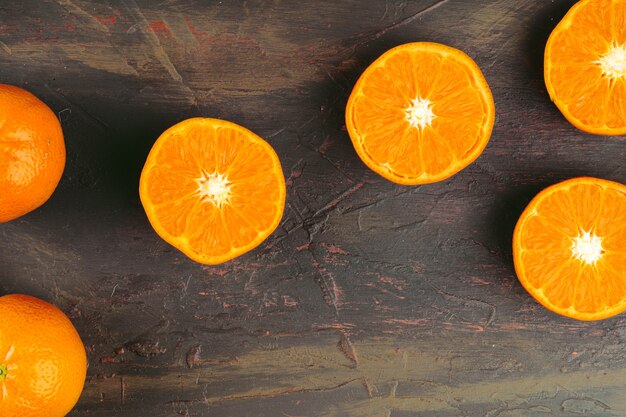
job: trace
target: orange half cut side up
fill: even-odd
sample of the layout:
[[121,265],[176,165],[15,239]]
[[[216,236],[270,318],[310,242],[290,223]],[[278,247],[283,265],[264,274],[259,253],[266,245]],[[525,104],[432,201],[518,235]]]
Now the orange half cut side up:
[[589,133],[604,135],[626,135],[626,0],[582,0],[575,4],[552,32],[546,45],[544,63],[544,75],[546,87],[551,99],[568,121],[578,128]]
[[160,236],[195,261],[206,264],[219,264],[246,253],[260,244],[276,229],[282,217],[286,195],[285,182],[279,159],[272,147],[257,135],[242,127],[230,122],[216,119],[194,118],[182,122],[165,131],[154,144],[143,169],[140,181],[140,197],[150,223]]
[[405,185],[416,185],[436,182],[448,178],[466,167],[480,155],[489,141],[495,118],[495,107],[490,89],[480,69],[470,57],[458,49],[435,43],[417,42],[402,45],[389,50],[368,67],[357,82],[350,96],[346,110],[346,126],[353,144],[359,156],[368,167],[388,180]]
[[547,188],[536,196],[521,215],[514,232],[513,247],[515,270],[522,285],[534,298],[547,308],[559,314],[579,320],[599,320],[613,316],[626,310],[626,187],[622,184],[600,179],[583,177],[565,181]]

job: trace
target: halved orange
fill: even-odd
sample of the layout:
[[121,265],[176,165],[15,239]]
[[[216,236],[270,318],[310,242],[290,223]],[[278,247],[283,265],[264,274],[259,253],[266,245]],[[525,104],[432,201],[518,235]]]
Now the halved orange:
[[346,109],[346,126],[357,153],[368,167],[388,180],[405,185],[425,184],[444,180],[466,167],[480,155],[489,141],[495,117],[495,107],[490,89],[480,69],[470,57],[458,49],[435,43],[417,42],[402,45],[389,50],[371,64],[360,77],[351,94]]
[[545,83],[550,97],[569,122],[578,128],[589,133],[607,135],[619,135],[626,134],[626,0],[582,0],[575,4],[553,31],[548,40],[545,51],[544,70]]
[[285,182],[279,159],[272,147],[257,135],[238,125],[227,121],[205,118],[192,118],[175,125],[167,130],[158,138],[149,154],[141,175],[140,184],[140,197],[148,218],[156,232],[165,240],[197,262],[208,264],[223,263],[256,247],[274,231],[282,218],[286,193]]
[[515,268],[520,282],[535,299],[547,308],[559,314],[579,320],[598,320],[613,316],[626,310],[626,186],[618,183],[596,178],[582,177],[561,182],[542,191],[533,199],[521,216],[514,231],[513,250]]

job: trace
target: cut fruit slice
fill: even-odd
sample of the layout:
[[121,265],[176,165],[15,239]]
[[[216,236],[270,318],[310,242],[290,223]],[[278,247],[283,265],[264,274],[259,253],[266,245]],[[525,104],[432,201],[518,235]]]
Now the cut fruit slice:
[[598,320],[613,316],[626,310],[626,186],[602,179],[583,177],[565,181],[547,188],[536,196],[522,214],[515,229],[513,240],[513,253],[516,272],[521,283],[534,298],[547,308],[559,314],[579,320]]
[[465,168],[479,156],[489,141],[495,117],[495,107],[489,86],[475,62],[462,51],[440,44],[424,42],[417,42],[399,46],[388,51],[368,67],[356,84],[349,99],[346,110],[346,126],[357,153],[368,167],[390,181],[406,185],[426,184],[443,180]]
[[182,122],[165,131],[154,144],[143,169],[140,181],[140,197],[148,218],[156,232],[165,240],[197,262],[208,264],[223,263],[256,247],[276,229],[282,217],[286,195],[285,182],[279,159],[270,145],[252,132],[231,122],[214,119],[194,118]]
[[544,68],[545,83],[550,97],[568,121],[578,128],[589,133],[605,135],[619,135],[626,134],[626,25],[626,0],[582,0],[574,5],[553,31],[548,40],[545,51]]

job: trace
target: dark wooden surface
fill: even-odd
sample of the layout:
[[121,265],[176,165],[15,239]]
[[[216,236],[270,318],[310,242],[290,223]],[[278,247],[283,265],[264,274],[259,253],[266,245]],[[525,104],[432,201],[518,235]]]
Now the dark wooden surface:
[[[58,304],[72,319],[86,344],[90,366],[84,394],[71,416],[225,416],[486,417],[626,415],[626,321],[623,316],[593,324],[577,322],[546,312],[521,288],[513,272],[510,241],[515,221],[528,200],[544,186],[573,176],[590,175],[625,182],[624,140],[586,135],[572,128],[549,101],[542,79],[542,53],[548,34],[574,1],[496,0],[400,1],[396,0],[270,1],[25,0],[0,2],[0,81],[22,86],[37,94],[60,115],[68,149],[68,166],[57,192],[44,207],[16,221],[0,225],[0,293],[28,293]],[[344,102],[360,72],[384,51],[403,42],[438,41],[464,50],[479,63],[494,93],[498,116],[491,142],[477,162],[448,181],[421,187],[399,187],[370,172],[356,156],[343,125]],[[260,248],[223,266],[207,267],[192,262],[158,238],[147,222],[137,195],[138,175],[152,142],[169,125],[192,116],[223,117],[248,127],[270,141],[281,158],[288,186],[287,208],[280,227]]]

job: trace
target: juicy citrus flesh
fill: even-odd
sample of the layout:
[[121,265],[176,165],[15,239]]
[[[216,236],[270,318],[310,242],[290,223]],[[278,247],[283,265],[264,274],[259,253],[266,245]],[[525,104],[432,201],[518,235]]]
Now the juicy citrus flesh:
[[0,222],[10,221],[39,207],[49,199],[58,184],[64,169],[66,156],[64,140],[61,126],[56,116],[49,107],[29,92],[14,86],[0,84],[0,191]]
[[78,400],[84,385],[87,365],[85,349],[78,334],[69,319],[56,307],[33,297],[21,295],[7,295],[0,298],[0,415],[5,416],[34,417],[62,417],[69,413]]
[[490,89],[481,71],[472,59],[461,51],[444,45],[426,42],[419,42],[401,45],[386,52],[366,69],[353,89],[346,108],[346,125],[355,148],[363,162],[371,169],[387,179],[400,184],[415,185],[441,181],[462,170],[479,156],[489,141],[495,117],[495,108]]
[[147,159],[140,179],[140,196],[149,220],[157,233],[165,240],[197,262],[208,264],[223,263],[256,247],[274,231],[280,222],[284,208],[286,191],[284,177],[278,156],[270,145],[252,132],[234,123],[215,119],[196,118],[184,121],[170,128],[159,137]]
[[626,186],[606,180],[582,177],[565,181],[547,188],[536,196],[522,214],[515,229],[513,243],[515,269],[521,283],[534,298],[547,308],[559,314],[581,320],[598,320],[613,316],[626,310]]
[[550,97],[564,115],[574,126],[589,133],[607,135],[620,135],[626,133],[626,1],[618,0],[583,0],[574,5],[550,35],[545,51],[544,72],[545,81]]

